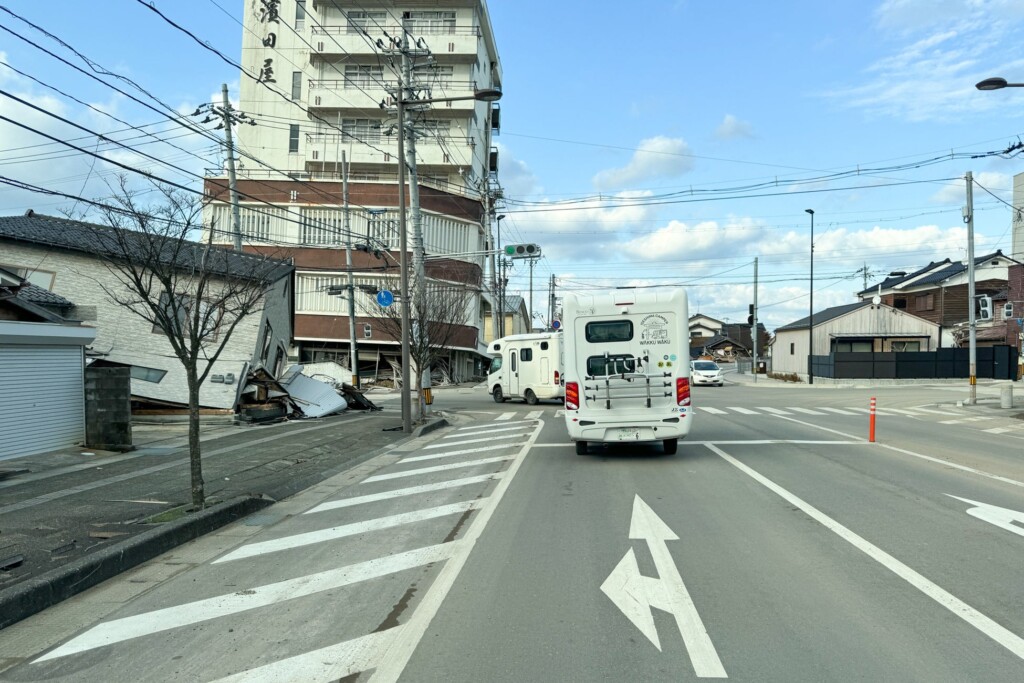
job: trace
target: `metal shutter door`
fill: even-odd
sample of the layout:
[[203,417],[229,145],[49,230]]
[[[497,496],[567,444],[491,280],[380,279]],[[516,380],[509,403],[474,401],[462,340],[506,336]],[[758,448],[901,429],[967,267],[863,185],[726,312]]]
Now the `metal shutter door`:
[[68,447],[85,439],[85,423],[83,373],[83,351],[81,346],[26,346],[0,345],[0,460],[29,455]]

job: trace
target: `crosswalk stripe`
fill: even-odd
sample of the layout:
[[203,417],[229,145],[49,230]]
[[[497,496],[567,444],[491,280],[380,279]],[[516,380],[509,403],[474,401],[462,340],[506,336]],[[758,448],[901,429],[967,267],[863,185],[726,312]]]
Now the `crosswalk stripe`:
[[455,434],[451,434],[443,438],[447,439],[458,438],[480,434],[490,434],[527,429],[532,429],[534,425],[530,424],[521,423],[498,427],[494,427],[483,425],[476,425],[469,427],[464,427],[457,430]]
[[840,408],[826,407],[818,407],[822,410],[836,414],[850,416],[848,415],[853,415],[856,413]]
[[981,430],[987,433],[1000,434],[1008,432],[1013,430],[1006,428],[991,428],[989,429]]
[[920,417],[919,414],[911,410],[899,408],[887,407],[885,410],[912,417]]
[[947,416],[951,414],[951,410],[947,409],[933,409],[921,406],[913,407],[913,410],[922,412]]
[[781,415],[788,415],[789,413],[784,410],[772,407],[759,407],[759,409],[772,414]]
[[369,483],[432,473],[437,472],[505,461],[514,459],[516,456],[500,456],[498,457],[480,459],[444,465],[423,468],[373,476],[366,479],[361,483]]
[[305,512],[304,514],[312,514],[347,507],[386,500],[423,493],[444,490],[499,479],[504,475],[500,472],[487,474],[410,487],[338,500],[325,502]]
[[467,501],[413,511],[315,531],[296,534],[277,539],[246,544],[213,562],[217,564],[334,540],[373,531],[382,530],[420,521],[451,515],[477,509],[484,504],[485,499],[476,499],[471,501]]
[[511,419],[516,416],[516,412],[507,412],[502,414],[495,418],[495,421],[507,421]]
[[825,414],[819,411],[801,407],[787,407],[788,409],[805,414],[819,416],[823,415]]
[[755,415],[759,414],[756,411],[741,407],[729,407],[729,411],[730,410],[743,414],[750,415]]
[[36,660],[42,662],[156,633],[194,624],[381,577],[447,559],[455,552],[455,543],[443,543],[269,584],[118,619],[99,624]]
[[717,408],[706,406],[704,407],[698,407],[697,410],[699,412],[706,412],[710,414],[717,414],[715,415],[724,414],[728,412]]
[[543,410],[532,411],[526,415],[526,419],[531,420],[536,420],[541,418],[544,414]]

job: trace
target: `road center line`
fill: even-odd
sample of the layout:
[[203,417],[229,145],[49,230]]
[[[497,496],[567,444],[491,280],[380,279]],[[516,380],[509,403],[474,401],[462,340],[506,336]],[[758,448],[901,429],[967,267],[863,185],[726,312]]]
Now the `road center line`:
[[895,558],[801,499],[712,444],[707,444],[709,449],[771,491],[793,505],[895,574],[958,617],[1020,658],[1024,660],[1024,640],[982,613],[954,596]]

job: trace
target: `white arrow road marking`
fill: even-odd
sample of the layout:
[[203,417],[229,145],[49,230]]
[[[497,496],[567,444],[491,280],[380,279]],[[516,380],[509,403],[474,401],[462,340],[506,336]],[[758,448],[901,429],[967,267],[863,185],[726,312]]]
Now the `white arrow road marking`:
[[328,683],[378,666],[387,650],[403,631],[404,625],[389,629],[281,660],[219,679],[212,683]]
[[1018,657],[1024,659],[1024,639],[940,587],[906,565],[811,505],[712,444],[707,444],[708,448],[725,460],[791,504],[797,507],[809,516],[921,592]]
[[309,575],[265,585],[248,590],[213,597],[107,622],[97,626],[37,659],[33,663],[54,659],[148,635],[221,617],[373,579],[431,563],[446,560],[457,551],[458,541],[422,548]]
[[652,606],[673,614],[697,676],[704,678],[726,678],[727,675],[665,542],[679,538],[637,494],[634,501],[629,534],[630,539],[644,540],[650,548],[659,577],[655,579],[641,575],[632,549],[629,550],[600,588],[637,628],[661,651],[661,646],[651,610]]
[[296,534],[272,540],[247,544],[216,560],[211,564],[216,564],[333,540],[367,532],[391,528],[405,524],[431,519],[478,509],[486,499],[478,499],[414,511],[315,531]]
[[1024,524],[1024,512],[1000,507],[963,498],[949,494],[944,494],[950,497],[975,506],[965,511],[970,515],[1016,534],[1024,537],[1024,527],[1017,525],[1013,522]]

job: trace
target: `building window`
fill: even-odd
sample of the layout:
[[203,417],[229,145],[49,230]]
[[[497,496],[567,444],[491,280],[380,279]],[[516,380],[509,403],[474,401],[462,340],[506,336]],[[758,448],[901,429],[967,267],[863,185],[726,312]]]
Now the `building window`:
[[306,14],[306,0],[297,0],[296,4],[295,23],[295,27],[296,31],[301,31],[304,29],[304,25]]
[[291,100],[297,101],[301,99],[302,72],[296,71],[292,73]]
[[921,294],[916,296],[915,306],[917,311],[930,311],[934,310],[934,293],[928,293],[926,294]]
[[791,343],[790,346],[790,353],[791,355],[795,355],[795,343]]
[[894,308],[899,309],[905,310],[907,307],[907,299],[904,297],[898,297],[894,299]]
[[268,361],[273,340],[273,332],[272,327],[268,321],[265,327],[263,342],[260,357],[261,364],[266,367]]
[[377,65],[365,65],[351,64],[345,66],[344,79],[344,88],[350,88],[367,89],[375,86],[379,87],[383,85],[383,66]]
[[341,128],[342,132],[343,141],[355,140],[368,143],[379,143],[381,140],[381,135],[382,121],[378,119],[343,119]]
[[364,332],[364,338],[372,338],[372,327],[369,323],[365,323],[363,328]]
[[387,16],[387,11],[350,11],[347,13],[348,25],[347,29],[348,33],[361,33],[366,34],[367,30],[375,27],[382,28],[386,22]]
[[299,124],[290,124],[289,129],[289,153],[299,153]]
[[0,264],[0,267],[29,282],[29,283],[43,288],[52,291],[53,284],[55,277],[55,273],[34,268],[19,267]]

